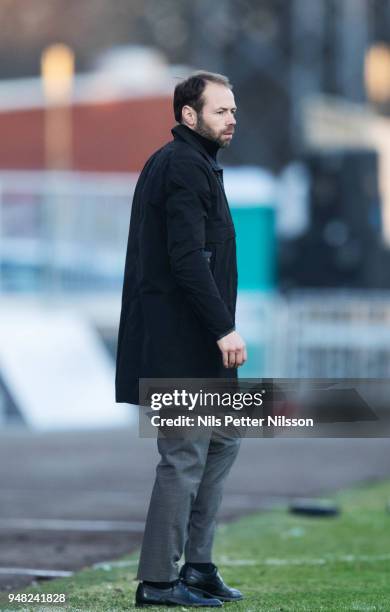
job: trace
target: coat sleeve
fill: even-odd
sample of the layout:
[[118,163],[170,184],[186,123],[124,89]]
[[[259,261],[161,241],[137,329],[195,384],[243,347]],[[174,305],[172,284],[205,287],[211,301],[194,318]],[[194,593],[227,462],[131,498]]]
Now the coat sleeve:
[[206,171],[192,159],[187,161],[173,159],[170,163],[167,180],[167,194],[166,203],[168,250],[172,272],[178,284],[184,292],[191,306],[208,331],[218,340],[235,329],[233,318],[221,296],[209,266],[202,252],[205,247],[205,223],[211,203],[210,196],[210,188]]

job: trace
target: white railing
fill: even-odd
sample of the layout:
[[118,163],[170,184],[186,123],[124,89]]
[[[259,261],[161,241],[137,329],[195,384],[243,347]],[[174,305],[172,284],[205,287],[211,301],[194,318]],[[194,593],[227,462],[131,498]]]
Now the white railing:
[[[99,308],[102,304],[104,290],[113,290],[119,298],[123,280],[123,272],[132,197],[137,176],[132,174],[107,175],[88,173],[9,172],[0,172],[0,290],[8,294],[13,291],[48,292],[99,292]],[[248,376],[289,377],[317,377],[390,378],[390,291],[322,291],[295,292],[286,297],[276,294],[265,296],[259,293],[241,292],[238,301],[238,327],[248,342],[251,358],[241,374]],[[118,315],[117,311],[112,322],[114,333]]]
[[134,174],[105,175],[100,173],[34,172],[0,172],[0,289],[7,291],[14,290],[51,291],[113,288],[121,285],[132,198],[136,179]]
[[249,294],[240,296],[238,304],[238,326],[247,340],[251,357],[242,375],[253,376],[298,378],[390,378],[390,291],[319,290],[315,291],[298,291],[288,297],[276,296],[266,298]]

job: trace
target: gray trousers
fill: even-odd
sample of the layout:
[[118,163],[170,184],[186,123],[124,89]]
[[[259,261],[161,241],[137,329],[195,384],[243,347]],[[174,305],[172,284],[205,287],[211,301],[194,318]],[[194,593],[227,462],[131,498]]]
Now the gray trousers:
[[178,577],[179,569],[178,564],[184,551],[185,562],[211,562],[212,548],[216,524],[216,516],[222,497],[223,483],[237,455],[242,438],[232,437],[211,429],[208,437],[205,433],[197,439],[185,438],[178,439],[158,437],[157,442],[161,458],[156,470],[156,476],[147,516],[137,575],[137,580],[160,581],[172,581]]

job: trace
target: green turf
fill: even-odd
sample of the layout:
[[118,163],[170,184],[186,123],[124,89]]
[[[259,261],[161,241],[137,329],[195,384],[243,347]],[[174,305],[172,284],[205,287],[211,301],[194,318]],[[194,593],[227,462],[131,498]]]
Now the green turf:
[[[214,559],[227,582],[243,591],[246,599],[240,603],[223,605],[225,610],[253,612],[262,611],[309,611],[390,611],[390,514],[386,508],[390,498],[390,482],[365,485],[333,496],[342,509],[340,517],[327,519],[296,517],[281,509],[251,515],[231,524],[220,527],[217,534]],[[130,555],[101,569],[84,569],[70,578],[41,583],[40,588],[28,588],[25,593],[67,593],[67,607],[20,604],[13,608],[2,603],[2,609],[62,611],[102,612],[132,610],[135,587],[136,555]]]

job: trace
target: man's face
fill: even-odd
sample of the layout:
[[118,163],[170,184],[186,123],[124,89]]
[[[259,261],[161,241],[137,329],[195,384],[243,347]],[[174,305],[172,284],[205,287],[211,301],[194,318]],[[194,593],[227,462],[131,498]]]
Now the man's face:
[[194,130],[209,139],[215,141],[222,148],[228,147],[232,139],[236,123],[235,115],[236,109],[234,97],[232,91],[226,86],[210,82],[208,82],[203,93],[204,105],[201,112],[197,116],[197,121]]

